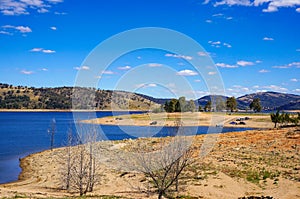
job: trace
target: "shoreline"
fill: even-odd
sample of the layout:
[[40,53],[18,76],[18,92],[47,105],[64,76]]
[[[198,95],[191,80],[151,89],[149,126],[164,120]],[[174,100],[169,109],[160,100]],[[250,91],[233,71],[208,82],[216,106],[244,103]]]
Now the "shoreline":
[[146,112],[150,110],[81,110],[63,109],[0,109],[0,112],[140,112]]
[[[110,116],[88,120],[83,120],[82,123],[87,123],[103,125],[132,126],[142,126],[165,127],[173,127],[177,126],[176,121],[180,120],[182,126],[187,127],[203,126],[210,127],[218,127],[241,128],[268,129],[275,127],[271,120],[269,114],[235,114],[217,113],[189,112],[187,113],[152,113],[136,114],[116,116]],[[244,120],[242,125],[237,123],[241,122],[236,120],[247,117],[250,119]],[[232,122],[236,122],[237,124],[229,124]]]
[[[212,163],[220,166],[214,167],[209,167],[210,172],[208,172],[208,178],[200,181],[202,185],[190,185],[186,187],[188,193],[197,196],[207,196],[203,198],[236,198],[244,196],[251,193],[256,193],[260,195],[270,195],[276,198],[295,198],[299,190],[300,182],[294,181],[281,177],[279,179],[278,185],[272,185],[274,180],[268,179],[268,183],[263,183],[259,186],[252,183],[246,182],[244,177],[231,177],[225,172],[230,170],[232,164],[239,163],[244,166],[243,161],[254,161],[256,167],[260,165],[260,167],[273,170],[286,171],[285,165],[288,165],[292,172],[296,165],[296,159],[290,159],[290,157],[296,157],[296,149],[291,148],[295,143],[299,143],[300,139],[299,133],[293,138],[286,138],[285,134],[291,131],[296,131],[295,127],[287,129],[250,130],[239,132],[230,132],[222,134],[218,134],[218,140],[213,149],[202,161],[207,162],[210,166]],[[0,184],[0,197],[12,197],[18,194],[32,198],[39,198],[42,196],[49,198],[58,198],[70,196],[74,196],[74,193],[69,193],[62,190],[60,192],[55,188],[58,184],[55,167],[57,153],[64,148],[56,148],[52,151],[46,150],[29,155],[21,159],[20,166],[22,170],[17,181]],[[135,178],[139,179],[139,175],[133,177],[130,173],[125,180],[118,171],[114,171],[104,166],[100,170],[101,173],[105,173],[103,184],[95,189],[95,194],[103,195],[120,196],[120,198],[125,198],[135,196],[132,198],[147,198],[141,193],[136,197],[137,193],[127,188],[129,180],[131,183]],[[150,143],[153,138],[142,138],[138,140],[107,141],[102,143],[108,149],[119,149],[119,146],[135,145],[139,141]],[[193,139],[195,140],[194,147],[199,149],[204,139],[205,135],[196,135]],[[273,155],[277,153],[287,158],[278,165],[276,162],[276,157],[269,160]],[[266,161],[266,165],[256,162],[256,159],[270,153],[270,156],[260,159]],[[216,182],[215,174],[210,174],[215,168],[220,168],[217,173],[218,181]],[[270,160],[274,160],[276,165],[268,166]],[[231,157],[239,157],[239,153],[242,159],[238,158],[231,160]],[[218,197],[218,194],[225,194],[224,197]],[[275,141],[274,146],[267,144]],[[118,188],[115,188],[117,180]],[[239,187],[232,187],[231,184]],[[299,172],[295,170],[298,176]],[[221,185],[224,187],[220,190]],[[251,155],[251,159],[247,158]],[[223,166],[225,170],[222,170]],[[50,177],[54,175],[54,178]]]

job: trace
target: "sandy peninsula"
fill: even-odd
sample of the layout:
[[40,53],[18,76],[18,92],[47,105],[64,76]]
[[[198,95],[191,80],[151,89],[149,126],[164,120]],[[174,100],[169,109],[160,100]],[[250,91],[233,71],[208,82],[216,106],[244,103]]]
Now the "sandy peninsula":
[[[184,113],[151,113],[139,114],[116,116],[112,116],[100,118],[89,120],[83,121],[87,123],[92,123],[106,125],[121,125],[144,126],[151,126],[149,125],[158,126],[174,126],[177,124],[176,121],[180,120],[182,126],[214,126],[237,127],[262,128],[266,129],[274,127],[274,125],[271,121],[269,114],[253,114],[231,113],[230,114],[224,113],[217,113],[195,112],[186,112]],[[231,124],[231,122],[236,122],[236,124]],[[244,122],[241,125],[240,122]],[[243,120],[246,118],[248,120]]]

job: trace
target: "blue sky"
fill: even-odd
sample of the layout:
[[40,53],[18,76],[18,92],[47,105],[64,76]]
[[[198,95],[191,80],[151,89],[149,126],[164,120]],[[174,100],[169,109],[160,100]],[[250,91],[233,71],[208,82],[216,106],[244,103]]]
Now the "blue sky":
[[[84,60],[99,43],[118,33],[135,28],[150,27],[159,27],[171,29],[182,33],[197,41],[207,52],[198,52],[199,57],[209,55],[218,69],[223,79],[226,96],[237,96],[260,91],[273,91],[300,94],[300,0],[162,0],[88,0],[84,1],[74,0],[0,0],[0,82],[9,84],[42,87],[73,86],[79,71],[90,70],[89,66],[83,65]],[[188,61],[197,57],[188,54],[175,56],[171,53],[152,49],[146,49],[127,54],[114,61],[102,74],[95,74],[101,89],[116,89],[116,83],[137,66],[145,64],[158,68],[167,65],[173,68],[176,75],[184,77],[191,85],[191,90],[186,90],[176,93],[174,82],[170,81],[166,88],[162,88],[155,82],[136,85],[136,91],[156,97],[173,97],[174,93],[192,98],[191,92],[198,97],[208,94],[205,78],[198,75]],[[169,74],[159,74],[164,77]]]

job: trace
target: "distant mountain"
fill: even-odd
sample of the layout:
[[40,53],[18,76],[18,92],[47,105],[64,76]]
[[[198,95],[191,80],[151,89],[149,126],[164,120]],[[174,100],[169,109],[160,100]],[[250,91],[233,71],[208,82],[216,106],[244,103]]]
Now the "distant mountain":
[[[108,110],[112,109],[116,110],[118,109],[123,110],[127,109],[136,110],[150,110],[155,107],[165,104],[166,101],[170,101],[172,99],[156,98],[141,94],[122,91],[103,90],[91,88],[76,88],[76,93],[74,94],[74,87],[42,88],[38,88],[22,86],[14,86],[0,83],[0,109],[79,109],[85,109],[94,108],[98,110]],[[255,97],[260,99],[263,110],[274,110],[278,109],[285,110],[300,110],[300,95],[287,94],[274,92],[262,92],[245,95],[237,98],[238,108],[243,109],[249,108],[250,104]],[[204,107],[208,101],[218,102],[221,100],[225,103],[228,97],[219,95],[208,95],[195,100],[195,104]]]
[[140,96],[141,96],[141,97],[149,100],[155,103],[160,104],[165,104],[165,102],[172,100],[169,98],[156,98],[142,94],[136,94]]
[[196,100],[195,99],[195,103],[202,106],[203,108],[206,105],[208,101],[211,101],[216,103],[218,99],[219,100],[222,100],[223,102],[227,102],[226,101],[228,97],[220,95],[208,95],[203,97],[202,97]]
[[[263,110],[274,110],[278,109],[283,110],[300,110],[300,96],[298,95],[291,94],[287,94],[275,92],[260,92],[258,93],[248,94],[237,98],[237,103],[238,109],[249,109],[249,106],[253,99],[258,98],[260,99]],[[204,107],[208,101],[215,101],[215,103],[217,99],[222,99],[225,103],[228,97],[227,96],[215,95],[207,95],[196,100],[194,101],[203,107]]]
[[244,108],[249,107],[250,104],[254,98],[259,98],[261,102],[261,106],[262,106],[264,110],[274,110],[278,109],[285,110],[291,110],[300,109],[300,97],[299,95],[289,94],[274,92],[258,92],[260,93],[255,93],[242,96],[237,98],[237,103],[238,101],[239,108],[246,109]]

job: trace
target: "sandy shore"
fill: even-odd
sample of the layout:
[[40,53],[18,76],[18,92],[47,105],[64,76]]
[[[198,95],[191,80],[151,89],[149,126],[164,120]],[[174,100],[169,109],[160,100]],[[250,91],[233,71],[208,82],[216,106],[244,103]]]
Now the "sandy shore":
[[138,111],[149,111],[147,110],[113,110],[109,109],[105,110],[81,110],[65,109],[0,109],[0,112],[96,112],[112,112],[117,111],[115,112],[122,111],[129,111],[133,112]]
[[[224,199],[234,199],[245,196],[272,196],[279,199],[300,199],[300,129],[294,128],[285,129],[257,130],[233,133],[222,134],[216,137],[217,141],[213,146],[212,150],[208,155],[203,158],[195,157],[195,163],[188,168],[184,174],[178,195],[199,198],[213,199],[217,198]],[[35,198],[64,197],[74,195],[60,189],[60,170],[59,155],[63,148],[59,148],[52,151],[46,151],[30,155],[20,161],[23,169],[19,181],[7,184],[0,185],[0,197],[12,197],[21,196],[27,198]],[[155,198],[158,196],[139,192],[138,188],[149,185],[143,181],[144,178],[142,174],[132,172],[126,173],[117,170],[113,170],[109,165],[102,163],[97,171],[101,174],[100,183],[95,188],[93,195],[110,195],[119,196],[122,198]],[[121,141],[113,141],[101,142],[101,157],[105,156],[124,149],[128,146],[136,146],[141,142],[148,144],[153,144],[156,138]],[[205,139],[205,135],[194,136],[193,145],[193,150],[198,154]],[[106,159],[102,158],[102,161],[109,163],[111,158]],[[268,175],[264,178],[266,172]]]
[[[92,123],[106,125],[121,125],[144,126],[149,126],[155,122],[154,126],[175,126],[176,124],[175,120],[180,119],[183,126],[213,126],[238,127],[261,128],[268,129],[266,128],[271,128],[275,125],[271,121],[269,114],[241,114],[233,113],[235,114],[217,113],[212,113],[196,112],[192,113],[188,112],[186,113],[152,113],[140,114],[117,116],[112,116],[106,117],[85,121],[83,122]],[[235,120],[247,117],[251,119],[245,120],[245,124],[241,125],[233,125],[229,122],[235,122],[239,123],[240,122]]]

